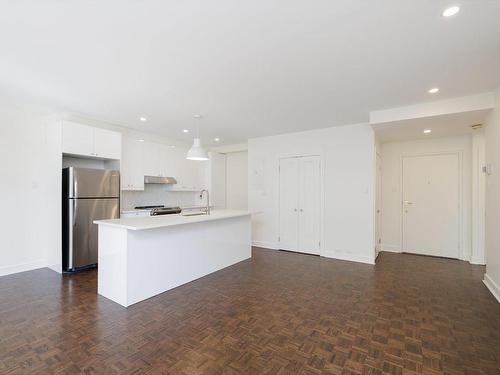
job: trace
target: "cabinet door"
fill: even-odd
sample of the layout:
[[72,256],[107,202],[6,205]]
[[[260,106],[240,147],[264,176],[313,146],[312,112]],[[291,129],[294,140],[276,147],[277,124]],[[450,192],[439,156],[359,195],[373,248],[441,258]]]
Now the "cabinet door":
[[173,157],[175,161],[176,166],[174,170],[176,174],[174,177],[176,178],[178,183],[174,188],[177,190],[193,190],[193,175],[192,170],[194,161],[187,160],[186,157],[187,150],[179,148],[175,148],[173,152]]
[[63,121],[62,126],[62,152],[64,153],[77,155],[94,156],[94,128],[92,127],[68,121]]
[[143,159],[143,167],[144,175],[149,176],[162,176],[162,153],[163,149],[161,144],[156,143],[152,142],[144,142]]
[[169,177],[173,177],[177,180],[179,185],[180,179],[180,172],[182,168],[182,152],[176,148],[171,146],[168,146],[165,152],[166,156],[165,157],[166,165],[165,174]]
[[209,161],[194,161],[193,168],[193,176],[194,180],[193,184],[193,188],[197,190],[208,189],[208,175]]
[[315,254],[320,254],[320,217],[321,213],[320,206],[320,158],[317,156],[299,158],[299,222],[298,226],[299,230],[299,243],[298,247],[300,252]]
[[143,154],[143,142],[130,137],[124,137],[123,142],[123,149],[121,163],[121,186],[122,190],[144,190]]
[[121,157],[121,144],[122,142],[121,133],[116,132],[104,129],[94,128],[94,156],[110,159],[115,159],[119,160]]
[[279,218],[280,248],[285,250],[298,251],[299,241],[298,235],[299,231],[298,225],[298,210],[299,204],[298,200],[299,194],[299,177],[298,158],[282,158],[279,163]]

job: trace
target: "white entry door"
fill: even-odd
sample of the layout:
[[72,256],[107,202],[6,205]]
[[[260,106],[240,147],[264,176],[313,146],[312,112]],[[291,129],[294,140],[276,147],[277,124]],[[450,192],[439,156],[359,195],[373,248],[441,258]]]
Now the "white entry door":
[[320,159],[317,155],[308,157],[286,158],[280,160],[280,249],[315,254],[320,254],[320,218],[321,214],[320,203],[321,180]]
[[407,157],[403,157],[403,200],[402,204],[403,226],[403,252],[454,258],[459,258],[460,203],[460,161],[458,153]]
[[297,251],[298,247],[298,227],[299,187],[298,158],[285,158],[280,160],[279,170],[280,176],[280,184],[279,188],[280,200],[279,224],[280,230],[279,240],[281,249],[293,251]]

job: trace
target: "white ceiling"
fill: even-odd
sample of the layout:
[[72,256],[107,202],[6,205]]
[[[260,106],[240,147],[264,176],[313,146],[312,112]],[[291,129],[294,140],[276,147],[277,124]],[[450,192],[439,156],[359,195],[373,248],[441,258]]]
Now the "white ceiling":
[[[224,143],[234,143],[253,137],[367,121],[369,111],[432,100],[426,90],[437,85],[441,90],[436,100],[492,90],[500,84],[500,0],[459,0],[463,10],[452,19],[443,19],[441,11],[456,1],[428,0],[381,0],[377,1],[329,0],[216,0],[106,0],[2,0],[0,15],[0,88],[38,98],[50,104],[96,119],[182,139],[189,139],[180,130],[194,127],[193,113],[202,113],[202,137],[207,141],[216,136],[221,137]],[[149,119],[143,124],[137,120],[141,115]]]
[[[394,142],[414,140],[455,136],[469,134],[473,133],[472,125],[483,124],[490,110],[479,110],[473,111],[442,115],[429,117],[417,118],[409,120],[396,121],[380,125],[373,126],[377,138],[380,143]],[[432,132],[426,135],[423,131],[428,129]]]

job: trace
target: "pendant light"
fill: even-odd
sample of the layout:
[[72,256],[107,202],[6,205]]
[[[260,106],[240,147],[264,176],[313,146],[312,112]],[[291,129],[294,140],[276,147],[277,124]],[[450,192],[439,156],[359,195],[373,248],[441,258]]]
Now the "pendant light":
[[[187,154],[186,159],[191,160],[200,161],[209,160],[208,155],[206,150],[202,147],[201,142],[199,136],[199,124],[197,124],[197,136],[198,137],[194,138],[193,145],[190,149]],[[194,115],[193,117],[198,120],[202,119],[201,118],[201,115]]]

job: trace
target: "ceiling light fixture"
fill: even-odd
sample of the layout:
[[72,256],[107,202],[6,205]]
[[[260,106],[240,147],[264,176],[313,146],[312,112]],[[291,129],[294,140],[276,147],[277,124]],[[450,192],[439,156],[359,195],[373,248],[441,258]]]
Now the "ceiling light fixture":
[[189,133],[189,130],[188,129],[184,129],[183,132],[184,133]]
[[[206,150],[202,147],[201,142],[199,136],[199,124],[197,124],[197,136],[193,141],[193,145],[190,149],[187,154],[186,159],[190,160],[201,161],[208,160],[208,155]],[[201,120],[201,115],[194,115],[193,117],[198,120]]]
[[433,131],[430,129],[426,129],[422,132],[425,134],[429,134]]
[[138,119],[142,122],[146,122],[147,120],[147,118],[145,117],[141,117]]
[[138,139],[139,142],[144,142],[146,140],[142,139]]
[[439,92],[439,88],[435,87],[437,88],[432,88],[428,91],[429,93],[434,94],[438,92]]
[[220,140],[220,138],[216,138],[218,137],[214,138],[215,143],[216,142],[219,142]]
[[458,6],[452,6],[447,8],[442,12],[442,16],[445,17],[451,17],[455,15],[460,12],[460,7]]

